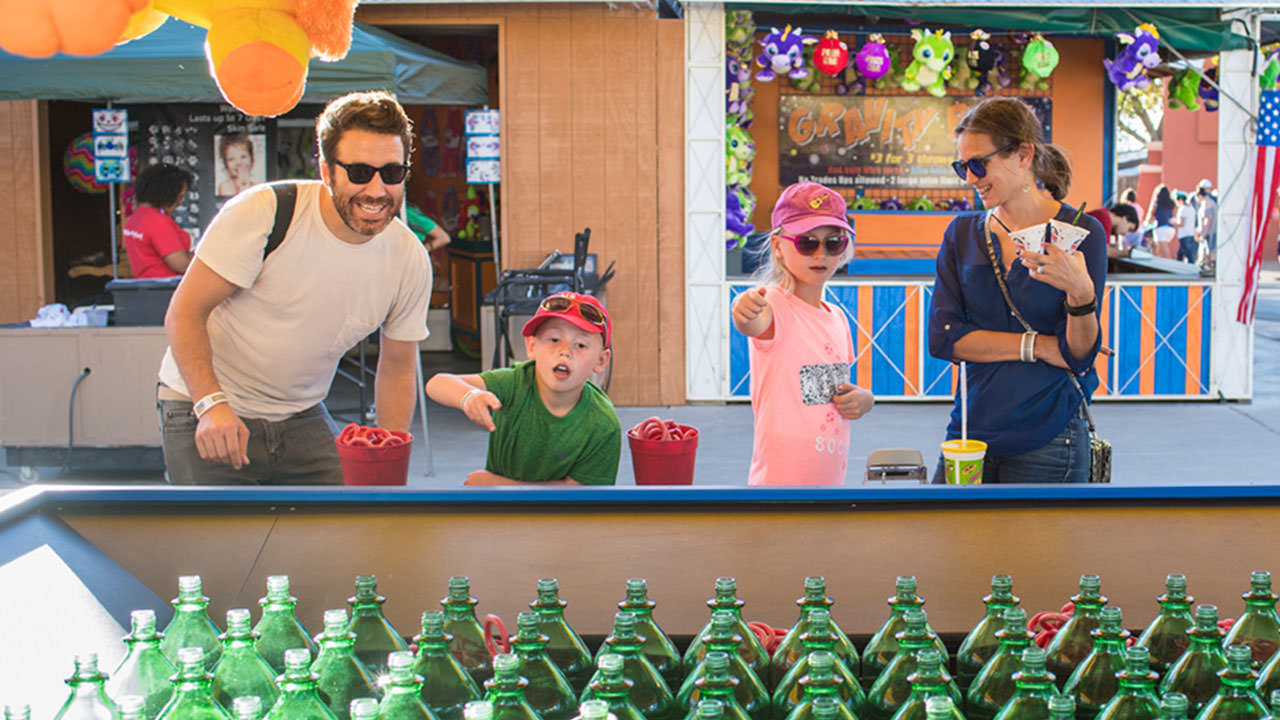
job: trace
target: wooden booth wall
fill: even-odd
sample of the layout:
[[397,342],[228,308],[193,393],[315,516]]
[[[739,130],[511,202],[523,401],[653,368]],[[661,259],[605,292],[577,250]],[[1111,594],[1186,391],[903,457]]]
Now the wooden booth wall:
[[50,225],[49,166],[44,156],[46,128],[46,104],[38,101],[0,101],[0,256],[5,260],[0,265],[0,324],[20,322],[34,317],[39,307],[52,301],[54,290]]
[[683,24],[678,20],[659,20],[652,9],[595,4],[362,5],[357,19],[385,27],[489,26],[498,28],[502,159],[500,226],[503,268],[535,267],[550,251],[572,252],[574,232],[591,227],[591,251],[597,254],[601,269],[616,260],[618,272],[605,291],[614,326],[612,400],[618,405],[679,404],[684,402],[683,122]]

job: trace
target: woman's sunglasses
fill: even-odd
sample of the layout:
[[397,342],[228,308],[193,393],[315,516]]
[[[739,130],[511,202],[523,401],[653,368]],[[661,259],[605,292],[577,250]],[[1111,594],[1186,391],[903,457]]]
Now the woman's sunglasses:
[[825,253],[830,256],[838,256],[844,253],[850,242],[851,238],[849,234],[843,233],[830,236],[825,239],[820,239],[810,235],[788,235],[778,232],[780,237],[793,243],[800,254],[807,256],[815,255],[819,248],[825,246]]
[[601,311],[592,304],[562,295],[555,295],[545,298],[540,305],[541,309],[555,313],[562,313],[576,308],[576,313],[589,323],[602,327],[607,327],[607,320]]
[[350,181],[354,184],[361,185],[369,183],[376,174],[380,175],[383,183],[387,185],[396,185],[404,182],[409,170],[409,165],[391,163],[378,167],[363,163],[353,163],[349,164],[335,161],[335,164],[341,166],[346,172]]
[[967,173],[971,171],[976,178],[984,178],[987,173],[987,164],[991,158],[1003,152],[1016,148],[1018,143],[1011,143],[986,155],[965,160],[956,160],[950,164],[961,180],[967,180]]

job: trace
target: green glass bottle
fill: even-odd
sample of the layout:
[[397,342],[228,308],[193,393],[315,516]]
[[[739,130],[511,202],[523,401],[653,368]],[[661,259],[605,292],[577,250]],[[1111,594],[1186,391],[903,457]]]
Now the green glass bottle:
[[[734,632],[736,619],[729,611],[714,611],[709,630],[702,638],[706,654],[713,652],[725,652],[728,656],[729,674],[738,680],[735,690],[735,696],[739,706],[754,720],[767,720],[770,709],[770,695],[764,684],[742,658],[739,649],[742,638]],[[680,707],[692,708],[696,703],[696,681],[707,672],[706,655],[691,671],[676,694]]]
[[996,715],[997,720],[1040,720],[1053,713],[1054,701],[1061,707],[1067,708],[1066,720],[1072,720],[1076,702],[1071,696],[1057,694],[1053,675],[1046,669],[1046,656],[1045,651],[1033,644],[1022,650],[1020,656],[1022,667],[1013,677],[1015,686],[1013,694]]
[[939,696],[929,697],[925,704],[925,718],[928,720],[964,720],[964,717],[956,706],[952,698],[944,694]]
[[[519,672],[520,660],[515,654],[506,653],[493,657],[493,678],[485,682],[486,693],[485,700],[492,704],[492,720],[541,720],[525,698],[525,690],[529,683]],[[467,709],[473,704],[468,703]]]
[[1220,686],[1217,693],[1204,707],[1197,716],[1197,720],[1259,720],[1270,713],[1263,703],[1256,692],[1257,673],[1252,669],[1252,648],[1244,645],[1229,645],[1226,652],[1228,663],[1227,668],[1219,672]]
[[138,695],[126,695],[116,700],[119,720],[148,720],[145,711],[145,702],[143,697]]
[[1017,606],[1021,600],[1012,593],[1012,578],[1008,575],[998,574],[991,577],[991,593],[983,598],[986,609],[985,615],[965,637],[956,653],[956,681],[961,690],[966,692],[981,669],[997,650],[1000,643],[997,633],[1004,627],[1004,611]]
[[630,700],[630,691],[634,683],[623,676],[624,658],[614,653],[604,653],[596,661],[598,672],[582,695],[583,700],[599,699],[608,703],[611,712],[617,720],[645,720],[643,715]]
[[1186,696],[1181,693],[1174,692],[1172,693],[1166,693],[1161,696],[1161,720],[1188,720],[1188,702]]
[[610,715],[610,710],[607,702],[600,700],[588,700],[581,703],[577,712],[574,717],[578,720],[607,720]]
[[116,704],[108,697],[105,687],[107,676],[98,669],[98,660],[95,652],[75,656],[75,670],[73,675],[65,681],[72,688],[69,696],[55,716],[53,720],[115,720],[117,712]]
[[[633,682],[630,694],[631,701],[648,720],[675,720],[684,714],[675,697],[658,672],[640,651],[645,640],[635,633],[635,616],[628,612],[615,613],[614,631],[603,641],[608,652],[620,655],[624,658],[624,676]],[[592,681],[597,679],[594,675]]]
[[[928,626],[925,611],[913,607],[903,614],[904,629],[896,634],[898,650],[868,691],[865,705],[866,711],[859,716],[865,720],[889,720],[897,710],[909,698],[911,691],[909,676],[917,670],[919,652],[926,648],[936,648],[938,637]],[[963,697],[949,674],[941,670],[946,677],[946,691],[958,705]]]
[[801,635],[802,643],[807,652],[789,670],[775,688],[772,697],[773,714],[775,718],[784,718],[802,701],[805,690],[803,680],[808,675],[810,684],[825,686],[828,682],[825,677],[816,678],[812,675],[814,658],[820,653],[830,653],[834,659],[832,672],[838,681],[836,691],[841,700],[855,716],[862,717],[865,711],[867,698],[855,674],[835,656],[836,636],[829,630],[829,613],[822,609],[810,609],[808,619],[809,630]]
[[383,614],[382,607],[387,597],[378,594],[376,575],[362,575],[356,577],[356,594],[347,600],[351,610],[351,617],[347,631],[355,635],[354,655],[363,663],[375,679],[385,677],[388,670],[387,661],[389,653],[408,650],[408,645]]
[[273,705],[279,693],[274,679],[276,675],[270,665],[257,652],[258,635],[251,629],[250,611],[246,609],[232,609],[227,612],[227,630],[221,637],[223,644],[222,656],[213,672],[212,692],[215,699],[225,708],[230,707],[234,698],[257,695],[266,706]]
[[812,720],[822,705],[835,705],[834,713],[837,720],[857,720],[857,715],[841,698],[840,689],[844,681],[835,674],[835,669],[840,663],[833,652],[823,650],[812,652],[807,656],[809,660],[809,673],[799,681],[802,694],[800,701],[784,716],[775,708],[774,719],[785,718],[785,720]]
[[724,705],[721,701],[713,699],[705,699],[700,701],[697,707],[694,711],[698,720],[722,720],[724,717]]
[[[804,586],[804,596],[795,601],[800,608],[799,617],[774,650],[770,662],[769,682],[776,686],[796,662],[807,653],[800,639],[801,635],[808,631],[807,615],[809,610],[818,609],[829,611],[834,602],[827,594],[826,578],[819,576],[805,577]],[[834,652],[840,659],[856,676],[860,669],[860,660],[856,648],[832,618],[829,622],[830,631],[838,637]]]
[[1047,667],[1055,676],[1060,687],[1064,686],[1074,669],[1091,651],[1093,644],[1092,632],[1100,625],[1100,610],[1108,600],[1100,594],[1100,576],[1092,574],[1082,574],[1079,581],[1079,593],[1070,597],[1074,607],[1073,614],[1056,633],[1046,649]]
[[353,651],[355,636],[348,631],[348,618],[346,609],[331,609],[323,612],[324,630],[316,639],[320,649],[311,669],[317,677],[317,687],[330,710],[340,720],[349,720],[349,707],[351,700],[364,697],[378,697],[379,693],[374,679]]
[[1186,576],[1181,574],[1168,574],[1165,593],[1157,598],[1160,608],[1159,612],[1139,638],[1137,644],[1147,648],[1151,656],[1151,668],[1163,677],[1188,647],[1190,642],[1187,632],[1195,623],[1190,611],[1194,598],[1186,594]]
[[1196,607],[1194,627],[1188,631],[1189,647],[1164,676],[1159,687],[1162,694],[1177,692],[1185,696],[1189,705],[1189,712],[1194,718],[1209,700],[1215,696],[1220,686],[1219,672],[1227,668],[1227,660],[1222,644],[1224,633],[1218,626],[1218,609],[1215,605],[1201,604]]
[[232,707],[231,714],[235,720],[261,720],[263,704],[261,698],[255,695],[241,697],[235,698],[232,702]]
[[178,653],[183,647],[202,647],[207,669],[212,670],[220,656],[222,649],[218,630],[207,614],[209,599],[202,594],[202,579],[198,575],[180,576],[178,596],[170,602],[176,610],[164,633],[160,648],[165,656],[176,668],[179,664]]
[[1256,686],[1260,697],[1265,698],[1271,697],[1273,691],[1280,690],[1280,653],[1276,653],[1263,666],[1259,673],[1259,678]]
[[[767,677],[769,658],[758,639],[751,631],[741,616],[741,611],[746,602],[737,597],[737,588],[736,579],[732,577],[722,577],[716,579],[715,596],[706,602],[713,613],[717,611],[728,611],[734,615],[734,632],[743,638],[738,650],[741,657],[759,678],[763,673]],[[705,653],[702,639],[711,629],[710,620],[700,632],[694,636],[682,659],[682,665],[686,674],[692,671]]]
[[[862,653],[860,668],[860,678],[863,685],[869,685],[877,679],[883,670],[896,655],[898,649],[896,635],[905,628],[904,615],[907,610],[923,608],[925,600],[917,595],[917,579],[913,576],[899,576],[895,584],[896,594],[887,600],[890,610],[890,616],[871,638]],[[942,655],[944,668],[949,664],[949,653],[939,638],[934,645]]]
[[318,651],[315,643],[295,615],[296,598],[291,595],[289,575],[273,575],[266,578],[267,594],[258,601],[262,609],[262,616],[253,630],[259,635],[258,650],[277,675],[284,671],[284,651],[293,648],[304,648],[314,655]]
[[311,670],[312,662],[310,651],[304,648],[293,648],[285,651],[285,669],[278,681],[280,693],[275,703],[269,710],[263,720],[337,720],[335,716],[319,695],[318,678]]
[[173,686],[170,679],[176,670],[160,650],[161,636],[156,630],[155,611],[148,609],[131,611],[131,632],[124,638],[126,653],[105,684],[107,695],[118,703],[124,696],[135,695],[141,696],[144,701],[144,714],[148,720],[152,720],[166,704],[173,693]]
[[[657,604],[648,597],[647,581],[643,579],[628,579],[626,585],[626,598],[617,605],[620,611],[633,613],[636,617],[636,633],[645,638],[642,652],[671,688],[678,688],[682,683],[685,676],[680,654],[675,645],[657,624],[653,617],[653,611]],[[596,655],[597,664],[604,650],[601,646]]]
[[[591,655],[586,645],[578,634],[568,623],[564,616],[567,603],[559,595],[558,579],[546,578],[537,581],[537,598],[528,605],[537,615],[539,622],[539,631],[549,639],[544,652],[559,669],[574,691],[575,696],[584,690],[595,670]],[[537,710],[537,705],[532,703]]]
[[4,705],[4,720],[30,720],[30,705]]
[[463,712],[464,720],[492,720],[494,712],[494,708],[491,702],[484,700],[469,701],[464,707]]
[[834,697],[830,696],[816,697],[809,706],[807,713],[799,706],[793,711],[794,715],[788,717],[794,717],[798,720],[840,720],[851,716],[847,708]]
[[689,720],[696,716],[698,704],[702,699],[713,699],[723,703],[722,714],[726,720],[749,720],[750,717],[738,702],[736,693],[741,681],[730,673],[731,655],[723,650],[708,651],[699,667],[699,676],[693,681],[691,693],[680,702],[690,709],[684,717]]
[[422,614],[421,633],[412,639],[419,646],[414,672],[425,679],[421,694],[423,701],[440,720],[463,720],[463,713],[466,703],[481,699],[482,695],[476,683],[450,652],[451,636],[444,631],[445,615],[440,611],[427,611]]
[[1049,716],[1049,720],[1074,720],[1074,699],[1067,695],[1055,694],[1050,697],[1048,704]]
[[928,713],[926,705],[930,699],[940,697],[946,698],[949,703],[953,717],[949,720],[964,720],[948,693],[948,683],[941,667],[941,656],[934,648],[928,647],[919,651],[916,671],[907,677],[912,689],[907,700],[892,716],[892,720],[927,720],[932,716]]
[[1254,571],[1251,575],[1251,591],[1241,596],[1245,602],[1245,611],[1236,620],[1226,635],[1223,646],[1245,645],[1251,648],[1252,668],[1257,671],[1275,654],[1280,645],[1280,622],[1275,607],[1278,597],[1271,589],[1271,574],[1266,571]]
[[425,678],[414,671],[415,661],[414,655],[408,651],[399,651],[388,654],[388,677],[377,715],[378,720],[438,720],[421,698]]
[[1024,649],[1030,647],[1034,636],[1027,628],[1026,611],[1019,607],[1010,607],[1005,610],[1003,618],[1005,624],[1003,629],[997,631],[998,648],[975,677],[967,691],[965,713],[970,720],[989,720],[995,716],[1016,691],[1015,674],[1025,668],[1022,656]]
[[1269,717],[1273,718],[1280,717],[1280,690],[1274,690],[1269,696],[1269,706],[1270,710]]
[[349,707],[349,713],[352,720],[378,720],[380,710],[378,701],[373,698],[358,698],[352,700]]
[[1097,720],[1158,720],[1161,712],[1158,698],[1155,693],[1155,686],[1159,676],[1149,668],[1149,654],[1146,648],[1135,646],[1126,649],[1125,668],[1118,675],[1118,690],[1112,698],[1096,716]]
[[549,638],[540,631],[541,619],[537,612],[522,612],[517,615],[517,632],[511,639],[512,652],[520,659],[520,674],[529,682],[523,693],[527,702],[543,720],[570,720],[576,715],[578,703],[577,695],[559,668],[546,653]]
[[1100,611],[1100,626],[1091,633],[1094,639],[1094,646],[1090,653],[1075,669],[1064,686],[1063,693],[1073,696],[1076,704],[1077,720],[1092,720],[1117,692],[1119,687],[1117,675],[1125,669],[1125,649],[1130,633],[1122,627],[1122,611],[1119,607],[1107,606]]
[[440,601],[445,614],[444,632],[451,636],[450,652],[462,667],[467,671],[478,686],[492,676],[491,656],[485,640],[484,630],[476,618],[475,607],[479,602],[470,595],[470,580],[462,575],[449,578],[449,595]]
[[199,647],[186,647],[178,651],[178,669],[173,678],[174,694],[158,716],[156,720],[232,720],[231,716],[214,697],[212,691],[213,676],[206,669],[204,650]]

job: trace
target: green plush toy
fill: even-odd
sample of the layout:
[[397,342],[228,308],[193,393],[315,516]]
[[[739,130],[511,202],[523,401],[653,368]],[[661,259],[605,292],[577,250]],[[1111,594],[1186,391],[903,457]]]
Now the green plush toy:
[[848,203],[849,210],[858,210],[862,211],[869,210],[879,210],[879,203],[863,195],[859,195]]
[[1024,50],[1022,56],[1022,77],[1019,83],[1019,87],[1029,90],[1049,90],[1048,78],[1059,63],[1060,57],[1059,53],[1053,44],[1037,32]]
[[735,125],[728,125],[726,129],[726,181],[728,185],[735,185],[748,186],[751,181],[752,162],[755,155],[755,146],[750,134],[744,129]]
[[733,10],[726,13],[726,29],[725,36],[726,46],[735,47],[748,46],[754,39],[754,33],[756,28],[751,10]]
[[820,93],[822,88],[818,73],[816,72],[813,59],[816,48],[814,44],[807,44],[803,48],[804,65],[803,69],[807,74],[803,77],[790,79],[792,87],[804,93]]
[[941,30],[930,33],[926,30],[916,28],[911,30],[911,37],[917,41],[912,52],[913,60],[906,69],[901,84],[902,89],[912,92],[924,89],[930,94],[936,97],[943,97],[946,93],[945,84],[952,74],[951,61],[956,52],[949,33]]
[[903,81],[902,67],[897,48],[889,45],[887,49],[890,59],[890,70],[882,77],[873,82],[873,86],[878,90],[891,90],[901,86]]
[[1168,108],[1173,109],[1184,109],[1194,111],[1202,109],[1199,100],[1199,87],[1202,80],[1201,74],[1195,68],[1189,67],[1178,71],[1170,80]]
[[923,212],[931,211],[935,210],[935,206],[926,193],[923,195],[907,204],[906,209],[910,211]]

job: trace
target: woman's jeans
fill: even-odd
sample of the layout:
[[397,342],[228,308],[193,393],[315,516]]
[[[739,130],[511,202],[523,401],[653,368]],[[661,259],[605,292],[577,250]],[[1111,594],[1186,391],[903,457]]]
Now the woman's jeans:
[[[1081,408],[1059,434],[1042,447],[1023,454],[1012,456],[993,456],[989,454],[984,458],[982,484],[1027,483],[1087,483],[1090,471],[1091,449],[1087,423]],[[941,484],[945,480],[943,460],[940,455],[933,479],[933,484]]]

